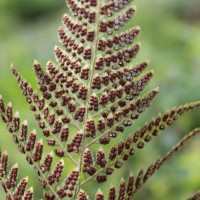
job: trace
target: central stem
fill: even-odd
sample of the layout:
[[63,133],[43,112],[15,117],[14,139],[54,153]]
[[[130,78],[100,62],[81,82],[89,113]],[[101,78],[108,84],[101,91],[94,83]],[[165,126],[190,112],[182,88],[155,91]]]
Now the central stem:
[[100,12],[101,0],[97,0],[96,20],[96,22],[94,26],[94,32],[95,30],[94,37],[94,41],[92,47],[92,59],[90,68],[89,81],[88,86],[88,90],[86,106],[85,114],[82,131],[83,131],[83,141],[81,147],[80,154],[78,162],[78,170],[80,174],[79,173],[79,178],[77,188],[74,197],[76,198],[79,192],[80,188],[80,184],[81,180],[80,181],[82,170],[82,165],[83,157],[85,142],[86,128],[86,124],[89,118],[88,111],[90,95],[91,95],[91,87],[94,74],[94,71],[96,59],[97,54],[98,40],[99,34],[100,16]]

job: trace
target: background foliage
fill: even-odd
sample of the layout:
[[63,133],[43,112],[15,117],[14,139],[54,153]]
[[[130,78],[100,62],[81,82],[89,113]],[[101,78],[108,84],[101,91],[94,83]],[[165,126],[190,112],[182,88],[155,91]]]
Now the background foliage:
[[[153,86],[160,86],[160,94],[150,110],[141,119],[134,127],[136,127],[160,112],[183,103],[199,100],[200,98],[199,86],[200,62],[200,0],[188,0],[144,0],[135,2],[138,10],[137,14],[133,21],[132,26],[140,25],[142,29],[142,33],[139,38],[142,44],[142,49],[136,61],[149,59],[155,72],[155,77],[149,88]],[[20,0],[16,1],[8,0],[0,0],[0,92],[7,101],[11,100],[16,108],[20,111],[22,118],[29,120],[30,127],[34,128],[35,123],[32,116],[28,113],[28,107],[23,98],[14,78],[11,74],[9,66],[13,62],[18,69],[27,80],[36,88],[36,83],[32,68],[33,59],[37,59],[44,65],[49,59],[54,60],[53,49],[55,44],[58,44],[57,35],[57,28],[60,24],[60,19],[63,13],[67,11],[64,0],[52,1],[54,0],[46,0],[42,1],[38,0]],[[138,193],[136,199],[145,199],[147,195],[149,200],[169,200],[185,199],[200,188],[200,175],[199,171],[200,167],[199,155],[200,151],[200,140],[194,140],[166,166]],[[169,129],[150,144],[138,155],[131,160],[121,173],[127,176],[130,169],[136,174],[141,167],[145,168],[158,157],[162,155],[177,142],[177,140],[193,128],[198,126],[200,113],[197,111],[189,114],[177,122],[173,129]],[[6,148],[11,157],[11,163],[19,162],[21,169],[20,177],[24,177],[31,173],[30,179],[30,184],[34,185],[36,190],[40,191],[34,178],[34,171],[26,162],[24,158],[17,150],[6,130],[3,124],[0,124],[0,145],[4,151]],[[37,191],[34,199],[42,198]],[[111,179],[113,183],[119,180]],[[4,196],[0,190],[0,197]],[[90,185],[90,187],[100,187],[94,186]]]

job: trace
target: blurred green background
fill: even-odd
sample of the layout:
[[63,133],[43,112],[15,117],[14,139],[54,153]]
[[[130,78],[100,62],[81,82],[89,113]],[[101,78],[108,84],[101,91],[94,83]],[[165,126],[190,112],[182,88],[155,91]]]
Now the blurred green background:
[[[154,69],[156,75],[148,88],[160,86],[160,93],[156,101],[153,105],[141,119],[139,125],[150,119],[153,115],[157,115],[160,111],[163,112],[167,109],[180,104],[192,101],[200,100],[200,8],[200,0],[147,0],[139,1],[135,1],[138,11],[136,16],[130,26],[138,25],[143,29],[139,39],[142,45],[142,49],[136,61],[151,60],[150,68]],[[28,111],[28,107],[16,83],[15,78],[11,75],[10,66],[12,62],[26,79],[36,88],[36,83],[33,72],[32,67],[33,60],[36,59],[44,65],[49,59],[54,61],[53,49],[55,44],[58,44],[57,35],[57,27],[61,24],[60,21],[62,14],[67,11],[64,0],[46,0],[42,1],[38,0],[20,0],[16,1],[10,0],[0,0],[0,94],[2,94],[6,102],[12,101],[14,105],[20,112],[23,119],[28,119],[32,129],[36,124],[33,118]],[[200,137],[194,139],[189,145],[155,175],[135,197],[136,200],[146,199],[151,200],[180,200],[185,199],[195,192],[200,189]],[[195,127],[199,125],[200,110],[188,114],[176,123],[173,128],[169,128],[130,161],[122,171],[117,171],[117,176],[108,182],[114,183],[118,181],[117,177],[121,174],[126,177],[131,169],[135,175],[141,167],[146,168],[150,163],[155,161],[160,156],[164,155],[178,140]],[[21,154],[17,150],[6,130],[4,124],[0,123],[0,144],[2,151],[7,150],[10,156],[10,163],[18,162],[21,169],[20,178],[29,175],[30,185],[34,185],[36,200],[41,198],[40,193],[33,169],[27,163]],[[4,199],[4,193],[0,190],[0,199]],[[88,186],[96,188],[100,186],[90,184]],[[106,190],[107,186],[101,187]]]

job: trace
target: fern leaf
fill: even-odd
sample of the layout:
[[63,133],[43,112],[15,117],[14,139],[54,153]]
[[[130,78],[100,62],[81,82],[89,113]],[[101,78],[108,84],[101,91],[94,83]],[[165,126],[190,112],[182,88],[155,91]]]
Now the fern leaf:
[[[141,149],[163,130],[174,122],[182,114],[200,107],[200,102],[196,102],[171,109],[164,114],[158,116],[131,133],[124,134],[127,130],[151,105],[158,93],[158,88],[144,91],[153,77],[153,70],[145,71],[148,66],[147,61],[135,64],[134,59],[141,48],[139,43],[135,41],[141,30],[138,26],[127,28],[135,14],[136,10],[132,0],[116,0],[112,1],[102,0],[66,0],[70,12],[62,16],[62,25],[58,30],[58,36],[62,47],[55,46],[54,51],[57,63],[47,61],[46,69],[42,67],[38,61],[34,61],[34,70],[37,80],[39,92],[33,88],[20,74],[13,65],[11,69],[30,108],[34,115],[40,129],[37,134],[35,130],[29,132],[27,120],[21,122],[19,112],[14,113],[11,102],[6,107],[0,95],[0,111],[2,120],[6,125],[8,130],[12,135],[14,141],[17,145],[20,152],[26,155],[26,161],[35,168],[39,183],[44,190],[43,195],[45,199],[70,199],[89,200],[88,192],[82,189],[85,184],[94,179],[99,183],[104,183],[111,176],[115,169],[120,169],[131,156]],[[134,194],[142,187],[145,182],[191,138],[200,132],[198,128],[182,140],[173,150],[162,159],[158,160],[145,171],[142,168],[135,178],[131,172],[128,180],[122,179],[118,187],[111,185],[108,196],[100,188],[91,199],[101,200],[105,199],[116,200],[132,199]],[[8,200],[16,197],[20,191],[24,199],[28,200],[33,198],[33,188],[26,190],[27,179],[22,179],[15,188],[18,166],[14,166],[10,171],[8,178],[4,180],[4,188],[8,195]],[[0,168],[0,176],[4,177],[7,171],[7,162],[2,156]],[[52,150],[49,154],[45,151],[47,144]],[[14,193],[10,193],[10,187],[15,189]],[[68,163],[73,164],[73,168],[68,167]],[[109,148],[104,148],[105,144]],[[66,171],[71,171],[67,175]]]

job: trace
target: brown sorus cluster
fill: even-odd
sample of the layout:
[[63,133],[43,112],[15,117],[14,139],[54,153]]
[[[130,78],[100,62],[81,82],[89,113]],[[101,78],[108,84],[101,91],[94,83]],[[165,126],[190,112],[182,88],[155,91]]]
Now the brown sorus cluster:
[[[117,126],[115,130],[118,132],[124,132],[124,128],[121,126]],[[126,121],[126,120],[125,119],[125,121]]]
[[11,131],[14,132],[18,131],[20,127],[20,122],[19,113],[17,112],[14,116],[12,122],[13,120],[12,128],[11,126]]
[[33,189],[32,188],[28,189],[25,193],[23,198],[25,199],[23,200],[32,200],[33,196]]
[[12,105],[10,102],[7,106],[6,111],[6,120],[7,122],[11,122],[13,120],[13,116]]
[[88,200],[87,194],[82,190],[79,192],[78,199],[79,200]]
[[36,162],[41,160],[43,151],[43,144],[42,140],[36,143],[34,152],[32,156],[33,160]]
[[50,194],[46,192],[44,192],[44,197],[48,200],[54,200],[55,199],[55,195],[54,194]]
[[112,81],[110,78],[109,80],[110,76],[109,78],[110,71],[109,70],[105,72],[109,74],[107,74],[103,75],[101,80],[102,84],[105,84],[103,85],[108,86],[110,82],[110,79]]
[[[117,71],[112,71],[108,69],[104,71],[104,75],[102,77],[102,81],[101,81],[105,86],[109,86],[110,82],[111,83],[113,88],[117,89],[118,84],[122,85],[123,86],[125,85],[125,81],[123,85],[120,81],[121,80],[123,80],[123,73],[121,69]],[[117,67],[117,64],[116,65]]]
[[112,147],[109,154],[109,159],[112,161],[116,158],[118,150],[116,147]]
[[106,171],[106,175],[111,175],[114,171],[114,169],[112,168],[107,168]]
[[[60,27],[58,31],[60,39],[62,42],[63,46],[64,46],[66,51],[69,52],[71,52],[73,57],[75,57],[77,54],[80,55],[83,53],[84,53],[84,47],[82,45],[78,45],[75,41],[75,40],[70,37],[69,38],[62,27]],[[81,37],[78,35],[76,35],[76,37]]]
[[88,120],[86,123],[86,137],[90,137],[95,138],[96,136],[96,132],[95,123],[93,119],[92,120]]
[[107,118],[106,119],[106,124],[110,127],[112,127],[114,124],[115,118],[113,114],[109,114]]
[[70,67],[70,69],[74,70],[74,73],[79,73],[81,69],[81,68],[80,64],[78,60],[74,61],[71,60],[68,56],[64,54],[62,50],[58,47],[56,47],[55,50],[55,54],[58,59],[58,60],[60,64],[60,65],[64,71],[67,71]]
[[70,118],[66,117],[62,117],[61,119],[64,124],[69,123],[70,123],[71,119],[70,121]]
[[104,194],[99,190],[96,195],[96,200],[104,200]]
[[85,149],[83,159],[83,172],[87,172],[90,176],[93,176],[96,172],[97,171],[95,167],[92,165],[94,165],[93,160],[93,158],[91,150],[87,149]]
[[26,151],[32,151],[34,149],[36,140],[36,132],[34,131],[32,132],[31,132],[26,143]]
[[62,142],[66,142],[68,139],[69,133],[69,129],[67,125],[66,126],[62,128],[60,135],[60,141]]
[[76,105],[74,101],[72,101],[68,103],[68,111],[71,113],[75,111],[76,109]]
[[118,155],[121,155],[123,153],[125,146],[124,142],[121,141],[118,146]]
[[53,139],[47,139],[47,144],[50,146],[55,146],[56,145],[56,141]]
[[91,88],[92,86],[92,89],[99,89],[97,90],[101,89],[101,80],[100,76],[97,76],[93,78],[92,84]]
[[113,12],[118,12],[122,9],[128,4],[134,0],[117,0],[119,1],[114,1],[106,3],[107,4],[102,5],[100,13],[103,15],[106,15],[110,17],[113,15]]
[[111,112],[114,113],[116,112],[117,108],[117,106],[112,105],[110,108]]
[[86,108],[82,106],[78,108],[74,116],[75,121],[76,120],[79,120],[81,123],[83,121],[85,113]]
[[118,160],[115,164],[115,168],[120,169],[123,165],[123,163],[119,161]]
[[96,179],[98,183],[103,183],[107,181],[107,176],[105,175],[98,175]]
[[110,67],[113,69],[115,69],[119,67],[124,67],[126,63],[128,63],[130,62],[132,58],[136,56],[140,49],[140,48],[139,44],[136,44],[135,46],[130,49],[127,49],[123,51],[120,51],[116,54],[110,55],[112,56],[108,56],[105,58],[99,58],[99,60],[97,60],[95,68],[97,70],[101,70],[105,67],[103,66]]
[[137,66],[130,69],[126,68],[124,70],[124,76],[126,77],[126,81],[130,81],[131,80],[135,77],[138,77],[141,73],[142,72],[147,68],[148,64],[147,62],[141,62],[143,63],[139,63]]
[[93,5],[91,6],[95,5],[94,1],[87,6],[85,7],[87,8],[81,7],[79,7],[74,0],[67,0],[68,4],[70,7],[75,17],[79,18],[77,19],[81,21],[82,20],[86,20],[90,23],[94,23],[95,21],[96,16],[95,12],[90,12],[89,9],[89,5]]
[[131,120],[124,120],[123,123],[124,126],[127,127],[132,125],[132,124]]
[[158,90],[156,89],[154,90],[152,90],[147,96],[143,97],[142,98],[137,100],[135,104],[131,104],[130,109],[131,110],[135,111],[133,110],[135,110],[135,105],[136,107],[136,112],[137,110],[138,114],[142,114],[140,113],[144,112],[145,108],[149,107],[151,102],[152,102],[153,99],[157,96],[158,92]]
[[104,108],[108,102],[108,94],[107,93],[103,93],[100,98],[100,103]]
[[6,182],[5,181],[5,185],[6,189],[10,189],[15,186],[18,174],[18,166],[16,163],[11,169],[9,172],[8,178]]
[[115,31],[119,30],[121,27],[125,25],[125,23],[131,19],[135,12],[135,9],[131,8],[126,11],[126,12],[115,19],[111,21],[112,20],[105,21],[101,21],[100,23],[99,32],[107,32],[108,35],[110,35]]
[[78,83],[74,82],[74,79],[72,83],[71,81],[71,92],[74,93],[78,92],[79,88],[80,87]]
[[50,126],[54,124],[55,120],[55,115],[56,114],[52,113],[48,115],[48,117],[47,121]]
[[55,84],[53,85],[52,86],[52,82],[50,78],[47,74],[45,74],[40,64],[36,61],[35,61],[34,65],[34,69],[36,74],[38,78],[38,82],[40,91],[43,93],[43,98],[39,99],[38,95],[36,94],[34,94],[32,95],[33,101],[34,102],[37,104],[38,104],[38,109],[42,111],[45,105],[45,99],[50,99],[52,96],[50,92],[54,90],[55,90],[56,86]]
[[145,170],[141,169],[135,181],[135,189],[136,191],[141,187],[142,181],[144,175],[144,171]]
[[99,101],[97,95],[95,93],[90,96],[89,105],[89,110],[90,110],[93,111],[91,110],[98,111],[99,110],[98,106],[99,108]]
[[65,181],[65,183],[64,187],[58,190],[57,193],[60,198],[62,198],[66,196],[68,196],[70,199],[73,195],[73,192],[75,189],[76,184],[79,177],[79,171],[75,170],[74,171],[73,170]]
[[58,162],[55,167],[53,171],[47,178],[49,184],[51,185],[55,183],[56,182],[58,182],[62,174],[64,167],[64,161],[62,160]]
[[149,73],[145,74],[143,78],[135,82],[133,86],[132,85],[133,92],[132,90],[132,94],[135,98],[135,96],[139,96],[140,93],[148,83],[151,79],[153,76],[152,72],[147,72]]
[[78,153],[79,151],[80,146],[82,142],[83,136],[83,134],[81,133],[76,133],[76,134],[73,139],[71,143],[67,145],[67,151],[70,152],[74,152]]
[[0,164],[0,177],[3,177],[7,172],[8,160],[8,156],[6,152],[5,152],[1,155]]
[[92,51],[91,48],[87,48],[86,50],[85,48],[84,55],[84,59],[86,60],[90,60],[91,58]]
[[48,75],[44,74],[43,70],[40,64],[36,62],[34,64],[34,69],[37,76],[40,80],[39,84],[44,85],[42,84],[48,85],[49,85],[49,84],[51,81]]
[[54,134],[56,134],[60,132],[62,127],[62,121],[60,120],[56,120],[53,127],[52,132]]
[[[72,57],[76,58],[80,55],[83,54],[83,58],[86,60],[90,60],[91,58],[91,48],[84,48],[84,46],[82,45],[77,44],[74,39],[71,39],[73,38],[67,36],[67,35],[62,27],[60,27],[58,33],[59,31],[59,36],[61,41],[62,41],[63,46],[64,46],[66,51],[70,53],[71,53]],[[87,37],[87,41],[92,41],[93,39],[92,40],[93,35],[92,32],[88,32]],[[74,36],[77,38],[81,37],[80,36],[80,34],[78,33]],[[81,42],[85,41],[83,40],[85,39],[81,39]],[[78,60],[81,61],[81,60],[80,56]]]
[[113,186],[112,186],[109,191],[109,200],[116,200],[116,188]]
[[110,138],[103,137],[99,139],[99,143],[105,145],[106,145],[110,143]]
[[82,68],[80,76],[81,79],[88,80],[89,74],[89,68],[87,67],[83,68]]
[[[129,31],[118,36],[117,35],[110,39],[104,40],[106,39],[100,39],[98,43],[98,50],[101,51],[106,51],[107,54],[111,54],[112,53],[111,49],[118,51],[121,47],[122,49],[125,45],[129,45],[132,44],[134,40],[138,35],[140,33],[140,29],[139,27],[135,27],[135,28],[130,31]],[[111,50],[108,50],[109,49]]]
[[1,113],[5,113],[5,108],[3,99],[1,95],[0,96],[0,111]]
[[77,97],[83,99],[81,100],[86,100],[87,96],[88,89],[84,86],[80,87],[80,89],[77,96],[79,96]]
[[105,120],[101,118],[98,120],[97,129],[102,132],[105,130]]
[[100,166],[102,168],[104,168],[106,166],[107,162],[105,157],[105,153],[104,153],[103,149],[101,149],[97,151],[96,162],[96,164]]
[[131,176],[130,174],[127,187],[127,193],[130,198],[133,196],[134,182],[134,177],[131,172]]
[[53,159],[53,154],[47,154],[42,164],[41,163],[40,168],[44,174],[45,171],[46,172],[50,171],[51,166]]
[[[21,143],[19,143],[18,146],[18,150],[23,154],[25,154],[26,153],[24,145]],[[14,138],[18,138],[14,135],[13,134],[13,139],[16,144],[18,141],[16,143],[16,139]]]
[[19,140],[21,141],[25,141],[27,139],[27,135],[28,127],[27,120],[23,122],[21,128],[19,135]]
[[21,180],[17,186],[17,188],[13,196],[14,199],[17,200],[21,200],[23,195],[24,195],[25,190],[28,183],[28,178],[25,178]]
[[105,119],[108,117],[109,113],[110,112],[104,111],[101,113],[101,116]]
[[56,156],[61,157],[59,158],[64,157],[65,153],[64,150],[60,149],[55,149],[54,151]]
[[126,184],[123,179],[120,184],[119,196],[118,199],[120,200],[124,200],[126,195],[125,191],[126,193]]
[[109,137],[112,138],[116,138],[117,136],[116,132],[112,131],[111,130],[108,134]]
[[47,65],[46,67],[49,73],[52,78],[53,78],[57,77],[55,76],[59,74],[59,70],[58,67],[56,67],[50,60],[49,62],[48,60]]
[[149,178],[150,177],[152,176],[155,171],[155,170],[160,169],[158,168],[162,165],[160,165],[161,163],[159,159],[154,166],[154,164],[152,164],[150,165],[147,170],[145,174],[144,173],[143,182],[146,182]]
[[48,62],[46,67],[49,75],[48,75],[51,81],[50,82],[47,89],[48,89],[49,92],[51,92],[55,91],[58,86],[59,85],[62,89],[64,85],[67,80],[67,73],[62,71],[63,70],[61,70],[50,61]]
[[72,19],[71,19],[66,15],[64,15],[62,19],[65,26],[69,31],[77,37],[79,38],[80,36],[83,40],[80,41],[83,43],[85,42],[84,36],[85,38],[87,35],[87,28],[82,25],[80,25],[72,21]]
[[87,34],[87,41],[93,42],[94,41],[95,33],[94,31],[88,31]]

